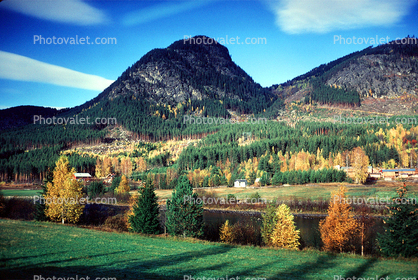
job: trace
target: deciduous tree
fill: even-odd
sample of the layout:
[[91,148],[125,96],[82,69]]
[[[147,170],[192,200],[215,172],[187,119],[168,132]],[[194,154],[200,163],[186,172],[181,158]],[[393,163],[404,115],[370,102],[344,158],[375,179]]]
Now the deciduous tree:
[[276,224],[272,233],[271,234],[271,245],[275,247],[293,249],[297,249],[300,244],[299,242],[300,236],[300,230],[296,230],[296,227],[294,221],[294,216],[291,214],[290,209],[287,205],[281,204],[278,208],[276,214]]
[[84,204],[80,204],[80,200],[82,197],[82,188],[81,183],[74,179],[73,174],[75,173],[75,169],[70,167],[68,159],[66,156],[61,156],[56,163],[56,166],[53,172],[53,181],[47,184],[47,192],[45,196],[45,202],[47,203],[45,213],[48,218],[53,221],[58,221],[74,223],[78,222],[84,208]]
[[352,249],[351,243],[358,229],[358,224],[357,222],[350,213],[351,207],[347,202],[345,196],[346,188],[342,186],[338,192],[332,192],[330,203],[328,210],[328,216],[320,222],[319,227],[321,235],[321,238],[324,244],[323,248],[327,251],[343,252],[343,251]]

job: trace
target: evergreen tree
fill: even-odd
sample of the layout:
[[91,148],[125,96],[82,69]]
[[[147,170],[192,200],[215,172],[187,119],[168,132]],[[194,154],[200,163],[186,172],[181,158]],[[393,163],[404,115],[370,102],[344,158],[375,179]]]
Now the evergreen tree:
[[396,257],[398,256],[409,257],[418,256],[418,208],[415,199],[408,199],[406,195],[407,191],[406,187],[401,187],[397,190],[398,198],[393,198],[393,205],[389,207],[391,215],[389,218],[384,220],[385,224],[386,224],[384,233],[378,235],[378,240],[381,251],[383,255]]
[[[45,203],[36,203],[35,206],[35,210],[34,219],[37,221],[47,221],[48,219],[45,213],[46,205]],[[47,184],[53,182],[53,175],[51,171],[49,170],[48,169],[47,176],[44,180],[44,185],[43,183],[42,188],[41,197],[44,199],[47,193]]]
[[158,199],[155,193],[152,180],[148,178],[144,187],[139,190],[136,203],[133,207],[132,211],[133,215],[129,216],[128,219],[130,226],[131,231],[139,233],[152,234],[158,234],[160,230],[159,219],[158,220],[159,212]]
[[114,192],[115,190],[119,185],[121,181],[121,177],[119,176],[115,176],[112,181],[111,187],[110,187],[109,191],[110,191]]
[[193,193],[193,189],[187,177],[182,175],[178,180],[178,183],[176,187],[173,191],[171,200],[167,200],[167,220],[166,224],[168,233],[172,235],[179,235],[191,237],[201,237],[203,234],[203,207],[202,202],[196,203],[198,197],[196,193]]
[[272,178],[272,181],[271,182],[273,186],[276,186],[280,184],[281,182],[281,172],[279,171],[277,171]]
[[266,211],[262,216],[262,221],[261,234],[263,242],[268,246],[271,246],[271,237],[275,227],[277,223],[277,216],[276,211],[277,213],[277,207],[273,204],[269,204],[266,209]]
[[96,197],[100,195],[104,194],[104,186],[102,182],[100,182],[94,181],[96,182],[92,182],[88,187],[88,189],[87,193],[90,198]]

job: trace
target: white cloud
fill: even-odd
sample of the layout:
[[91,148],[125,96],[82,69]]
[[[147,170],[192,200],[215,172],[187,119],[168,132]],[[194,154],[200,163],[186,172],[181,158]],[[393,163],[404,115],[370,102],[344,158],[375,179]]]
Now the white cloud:
[[11,0],[9,1],[4,1],[0,7],[8,8],[8,9],[41,19],[77,25],[93,25],[105,23],[106,18],[105,14],[100,10],[89,5],[81,0]]
[[23,56],[7,52],[0,51],[0,78],[13,80],[39,82],[57,85],[84,89],[101,91],[110,85],[113,81],[99,76],[83,73],[59,66],[46,63]]
[[326,33],[335,30],[344,30],[375,26],[389,26],[398,23],[401,18],[407,14],[410,7],[414,5],[413,1],[407,0],[304,0],[277,0],[275,1],[267,1],[270,7],[276,15],[276,23],[284,32],[292,34],[307,33]]
[[136,25],[156,20],[162,18],[167,17],[183,12],[197,8],[208,4],[214,2],[214,0],[190,0],[192,1],[180,2],[173,1],[151,6],[151,7],[129,13],[125,16],[122,22],[125,25],[129,26]]

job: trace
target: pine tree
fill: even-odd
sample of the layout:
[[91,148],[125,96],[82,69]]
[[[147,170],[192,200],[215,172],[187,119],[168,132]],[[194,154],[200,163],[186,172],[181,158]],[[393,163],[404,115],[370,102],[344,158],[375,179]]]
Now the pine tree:
[[173,191],[171,200],[167,200],[167,220],[166,224],[168,233],[172,235],[179,235],[191,237],[201,237],[203,234],[203,207],[202,202],[196,204],[197,194],[193,193],[193,189],[187,177],[183,175],[179,178],[177,186]]
[[82,198],[82,185],[72,177],[75,172],[75,169],[70,167],[68,159],[66,156],[61,156],[57,162],[56,167],[53,172],[53,183],[49,182],[47,185],[47,192],[45,196],[45,202],[51,202],[46,205],[45,215],[51,220],[57,221],[77,223],[79,219],[82,213],[83,213],[84,205],[80,203],[79,199]]
[[274,204],[269,204],[266,209],[266,211],[262,216],[262,221],[261,234],[263,242],[268,246],[271,246],[271,237],[275,227],[277,223],[277,209]]
[[377,235],[381,253],[386,256],[391,256],[395,257],[399,256],[408,257],[418,256],[418,207],[415,199],[408,199],[407,194],[407,187],[400,187],[397,191],[398,197],[392,199],[393,203],[389,208],[391,216],[384,220],[385,225],[385,233]]
[[[46,205],[45,203],[37,203],[35,206],[35,213],[34,217],[36,221],[47,221],[48,219],[45,213]],[[42,190],[41,195],[44,199],[47,193],[47,184],[53,182],[53,174],[48,169],[46,178],[44,179],[44,183],[42,186]]]
[[293,249],[297,249],[300,244],[299,242],[300,236],[300,230],[296,230],[296,227],[294,221],[294,216],[291,214],[290,209],[287,205],[281,204],[278,208],[276,214],[276,218],[277,222],[271,235],[271,244],[275,247]]
[[147,179],[145,186],[138,191],[138,195],[136,199],[136,204],[133,205],[132,211],[133,215],[129,216],[128,219],[130,226],[131,231],[140,233],[151,234],[158,234],[160,230],[159,219],[158,220],[159,212],[158,199],[155,193],[153,185],[151,180]]
[[321,235],[321,238],[324,244],[324,250],[329,251],[342,252],[345,250],[352,249],[350,243],[358,230],[358,223],[350,214],[351,206],[346,201],[345,194],[347,190],[342,185],[338,192],[331,194],[330,204],[328,210],[328,216],[320,222],[319,227]]

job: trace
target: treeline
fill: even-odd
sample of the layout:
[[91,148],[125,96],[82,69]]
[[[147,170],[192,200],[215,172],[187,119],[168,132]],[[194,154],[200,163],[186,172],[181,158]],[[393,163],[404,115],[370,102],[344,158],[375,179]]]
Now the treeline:
[[[55,145],[57,146],[47,147],[26,151],[20,150],[8,156],[0,158],[0,181],[7,181],[11,180],[23,182],[31,182],[35,180],[42,182],[47,176],[48,172],[55,168],[55,163],[58,159],[61,151],[64,147],[63,145]],[[70,164],[79,172],[94,173],[94,167],[97,160],[87,155],[80,155],[75,153],[68,156]]]
[[[391,159],[399,160],[399,156],[397,150],[393,147],[389,148],[385,145],[380,145],[380,141],[374,133],[366,132],[371,127],[363,126],[347,126],[329,123],[325,124],[313,123],[306,123],[300,124],[293,128],[273,122],[269,122],[265,125],[252,125],[232,126],[227,130],[222,130],[215,134],[209,135],[196,146],[190,146],[186,148],[180,156],[178,162],[179,168],[182,170],[204,169],[215,165],[219,161],[225,163],[228,158],[231,163],[237,165],[255,157],[260,158],[264,153],[275,154],[280,150],[283,155],[305,151],[316,155],[318,148],[324,158],[329,158],[330,154],[335,156],[336,154],[351,150],[356,147],[365,147],[366,154],[369,156],[371,162],[378,165]],[[239,138],[242,138],[244,133],[251,135],[252,143],[245,145],[238,145]]]
[[318,170],[305,170],[307,171],[296,170],[281,172],[279,171],[275,173],[270,182],[261,180],[261,182],[267,185],[273,185],[286,184],[293,185],[311,183],[319,183],[338,182],[342,182],[347,179],[345,171],[332,168],[325,168]]

